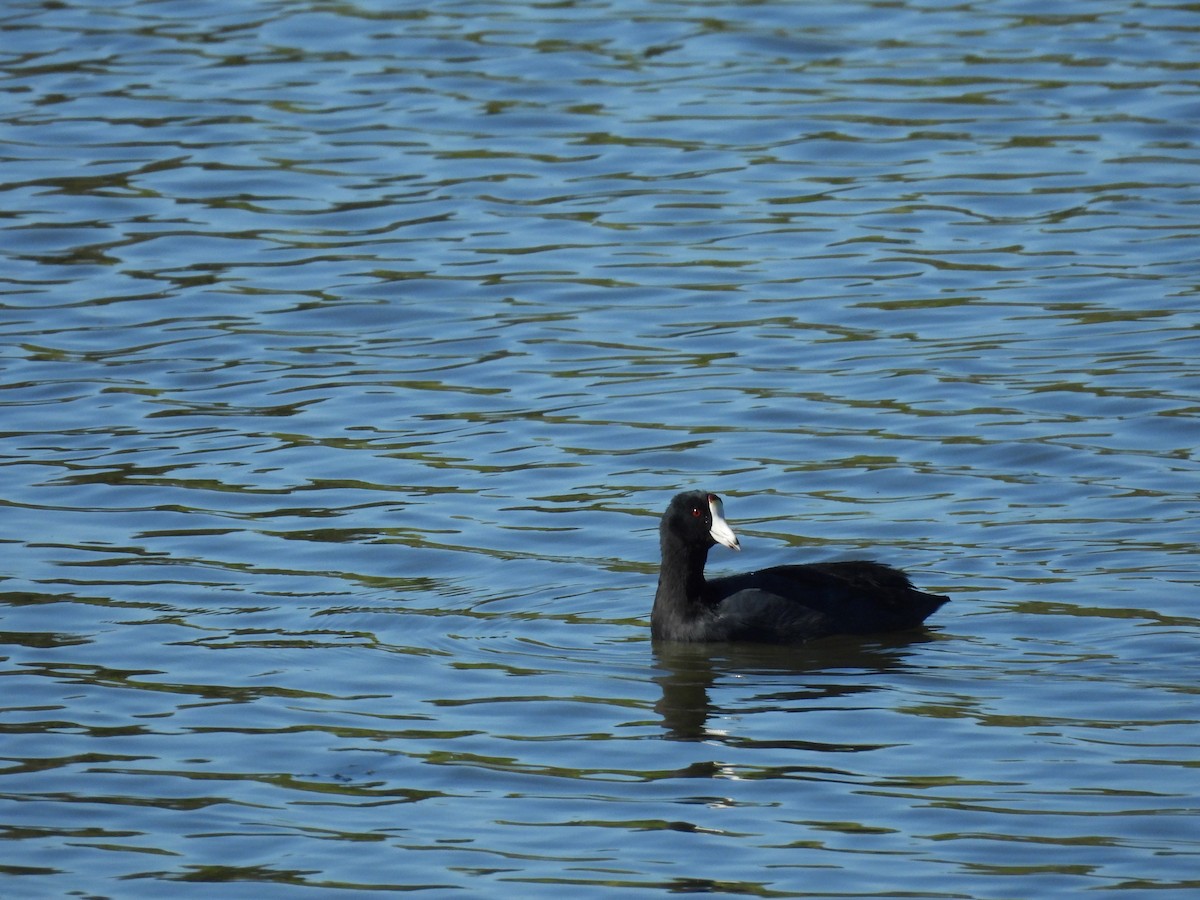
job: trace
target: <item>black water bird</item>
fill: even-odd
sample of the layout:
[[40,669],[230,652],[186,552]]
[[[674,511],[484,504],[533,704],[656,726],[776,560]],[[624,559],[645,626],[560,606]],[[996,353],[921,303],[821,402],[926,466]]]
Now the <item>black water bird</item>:
[[698,490],[675,495],[660,522],[661,566],[652,615],[652,636],[657,640],[692,642],[750,641],[789,644],[837,634],[865,634],[913,629],[946,602],[949,598],[916,590],[904,572],[882,564],[863,560],[780,566],[708,580],[703,575],[709,549],[717,543],[739,551],[739,540],[725,519],[720,496]]

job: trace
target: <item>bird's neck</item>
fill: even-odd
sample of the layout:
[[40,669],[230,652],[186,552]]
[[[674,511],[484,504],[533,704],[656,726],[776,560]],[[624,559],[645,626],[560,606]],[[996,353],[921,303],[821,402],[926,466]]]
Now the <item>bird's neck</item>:
[[697,613],[702,604],[705,584],[704,570],[709,548],[684,547],[664,541],[662,548],[662,559],[654,607],[655,615],[672,615],[685,616]]

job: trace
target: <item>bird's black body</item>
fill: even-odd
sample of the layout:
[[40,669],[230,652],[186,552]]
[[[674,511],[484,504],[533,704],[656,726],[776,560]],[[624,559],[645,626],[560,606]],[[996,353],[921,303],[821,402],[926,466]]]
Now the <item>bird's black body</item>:
[[796,643],[836,634],[867,634],[916,628],[949,598],[916,590],[902,571],[871,561],[851,561],[781,566],[709,580],[703,575],[709,549],[718,542],[739,550],[737,539],[723,518],[720,497],[696,490],[675,496],[660,523],[662,562],[652,616],[652,636],[659,640],[695,642],[747,641],[777,643]]

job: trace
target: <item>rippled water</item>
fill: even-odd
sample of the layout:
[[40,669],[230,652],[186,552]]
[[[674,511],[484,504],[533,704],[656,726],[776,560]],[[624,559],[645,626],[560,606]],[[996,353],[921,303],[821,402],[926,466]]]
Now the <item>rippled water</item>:
[[[454,892],[464,896],[625,896],[690,892],[779,897],[1035,898],[1087,891],[1181,897],[1200,886],[1197,612],[1200,229],[1200,13],[1193,2],[1074,2],[1052,14],[1036,3],[513,3],[145,2],[7,3],[0,12],[3,217],[0,221],[0,654],[3,658],[0,894],[17,897],[340,896],[367,890]],[[721,490],[745,552],[712,554],[713,570],[872,554],[953,598],[926,633],[780,649],[653,647],[647,625],[657,563],[656,518],[679,487]]]

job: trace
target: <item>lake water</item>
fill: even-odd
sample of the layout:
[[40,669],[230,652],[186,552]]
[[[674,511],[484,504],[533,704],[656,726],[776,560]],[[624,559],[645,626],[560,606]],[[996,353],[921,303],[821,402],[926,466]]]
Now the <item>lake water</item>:
[[[817,2],[172,2],[6,3],[2,9],[0,287],[0,895],[13,898],[340,897],[376,892],[531,898],[657,896],[690,892],[765,897],[1043,898],[1079,894],[1185,898],[1200,887],[1200,497],[1200,8],[1172,0],[1069,3]],[[657,518],[679,488],[720,491],[744,552],[713,551],[710,571],[866,555],[906,568],[919,586],[953,597],[923,633],[777,649],[655,647],[647,629],[657,567]]]

